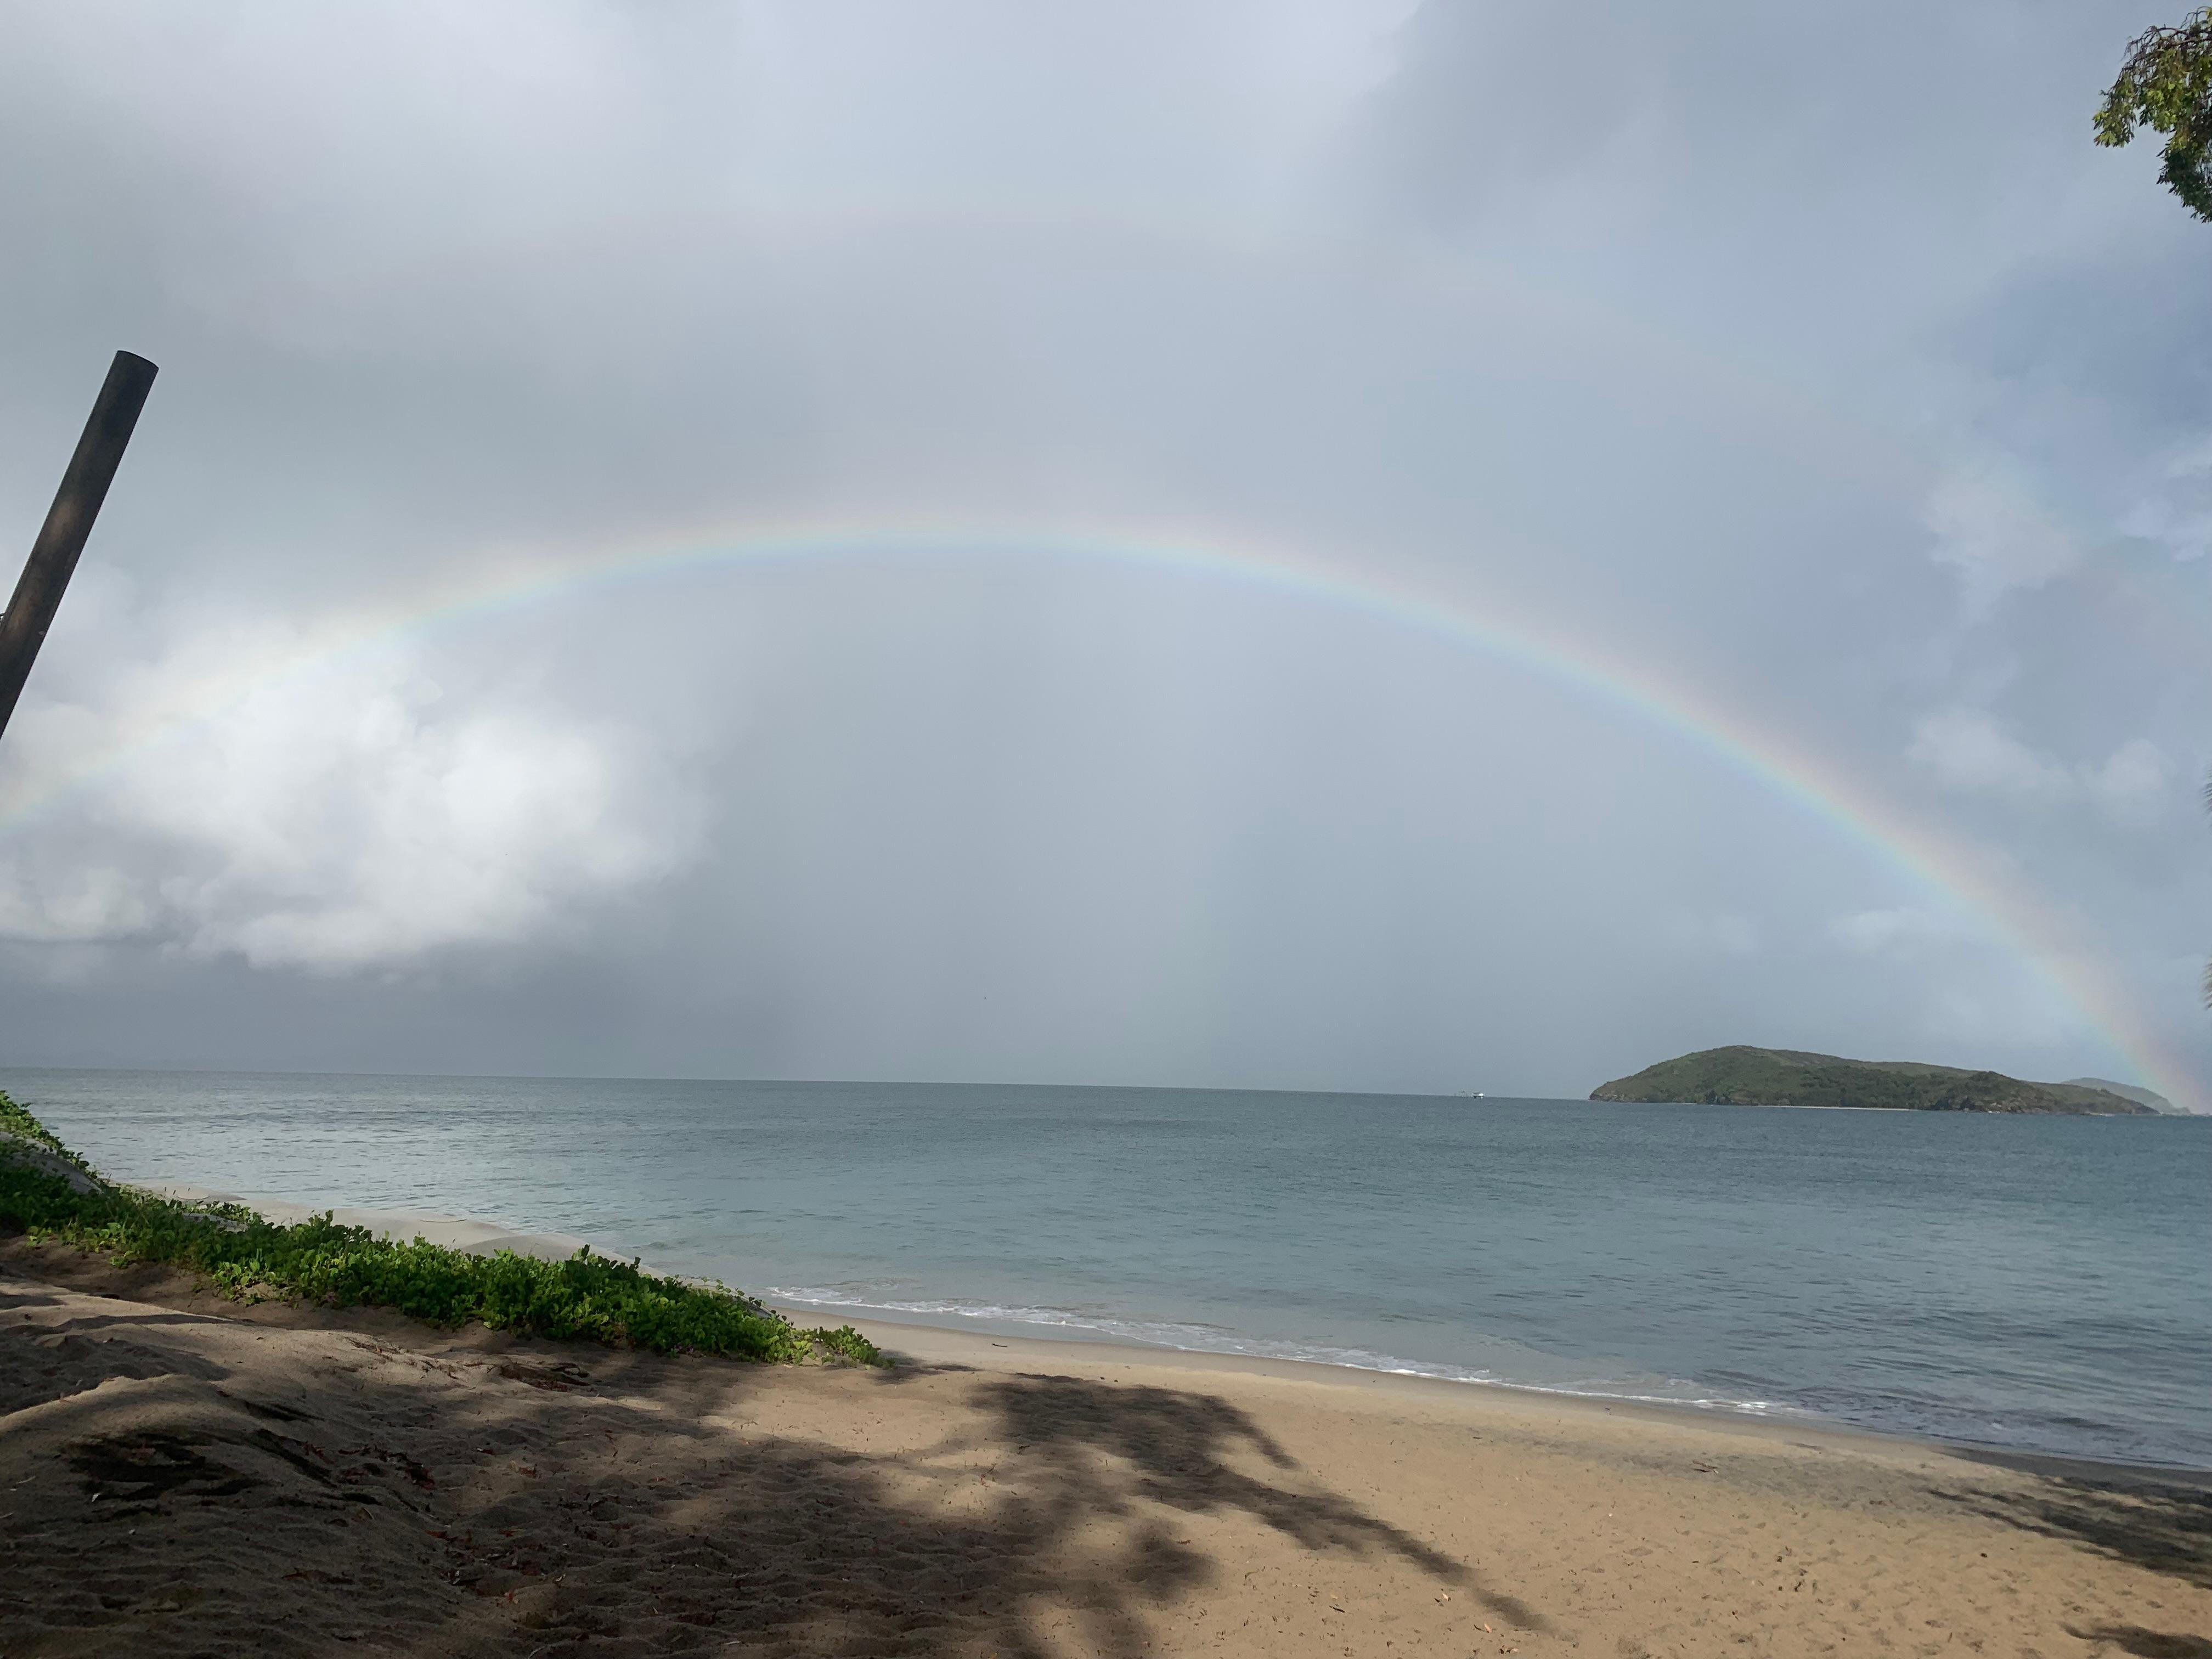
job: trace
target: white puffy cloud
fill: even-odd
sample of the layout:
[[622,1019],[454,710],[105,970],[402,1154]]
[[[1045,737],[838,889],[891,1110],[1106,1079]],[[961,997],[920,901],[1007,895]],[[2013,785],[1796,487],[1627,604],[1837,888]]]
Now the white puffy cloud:
[[2174,779],[2175,769],[2163,751],[2148,739],[2137,738],[2121,744],[2102,766],[2086,775],[2085,782],[2099,801],[2115,817],[2132,823],[2142,823],[2154,817],[2163,805]]
[[141,935],[151,928],[156,911],[144,884],[112,866],[63,868],[52,864],[40,868],[21,861],[0,862],[0,939],[44,945],[85,944]]
[[2141,826],[2155,821],[2164,811],[2177,771],[2159,745],[2140,736],[2124,741],[2100,763],[2070,766],[2014,737],[1984,710],[1954,707],[1929,714],[1918,721],[1907,751],[1908,758],[1954,791],[1996,795],[2022,802],[2090,804],[2124,825]]
[[[0,856],[0,938],[79,945],[137,939],[200,955],[238,954],[257,966],[338,970],[395,966],[447,947],[511,944],[560,934],[586,906],[666,872],[686,857],[697,836],[697,813],[683,792],[623,729],[580,722],[508,687],[447,700],[413,649],[380,649],[328,659],[296,629],[271,623],[235,623],[193,631],[149,665],[96,681],[91,700],[27,708],[9,735],[15,763]],[[87,755],[96,758],[90,776],[72,777]]]
[[2162,544],[2177,558],[2197,559],[2212,551],[2212,431],[2177,446],[2167,455],[2135,506],[2124,515],[2120,526],[2126,532]]
[[1980,616],[2008,591],[2038,588],[2066,574],[2080,562],[2081,550],[2075,541],[2021,496],[1988,478],[1955,471],[1943,478],[1930,494],[1923,509],[1923,522],[1936,538],[1930,557],[1956,572],[1969,616]]
[[1907,752],[1909,758],[1954,788],[2027,797],[2056,797],[2070,792],[2075,781],[2065,768],[2006,732],[1986,712],[1968,708],[1951,708],[1928,714],[1918,722]]

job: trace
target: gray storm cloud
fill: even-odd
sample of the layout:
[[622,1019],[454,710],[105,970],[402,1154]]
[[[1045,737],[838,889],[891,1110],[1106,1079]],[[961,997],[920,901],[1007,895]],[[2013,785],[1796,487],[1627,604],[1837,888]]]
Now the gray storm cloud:
[[[1735,1040],[2201,1085],[2212,1059],[2196,990],[2212,841],[2203,821],[2212,244],[2156,187],[2154,155],[2093,149],[2087,115],[2139,16],[2128,8],[1680,6],[1320,4],[550,6],[27,8],[0,76],[1,513],[27,543],[107,351],[124,344],[163,364],[154,402],[0,763],[0,1039],[21,1061],[960,1077],[1576,1092],[1667,1052]],[[1067,539],[1197,542],[1539,621],[1620,674],[1626,696],[1340,605],[1178,568],[1045,555]],[[1885,854],[1875,820],[1919,823],[1978,854],[2066,938],[2044,944]],[[640,560],[787,526],[866,521],[912,545],[758,563]],[[1748,763],[1666,718],[1662,685],[1756,718],[1787,754]],[[1851,781],[1840,819],[1777,781],[1796,767]],[[532,597],[441,612],[472,587]]]

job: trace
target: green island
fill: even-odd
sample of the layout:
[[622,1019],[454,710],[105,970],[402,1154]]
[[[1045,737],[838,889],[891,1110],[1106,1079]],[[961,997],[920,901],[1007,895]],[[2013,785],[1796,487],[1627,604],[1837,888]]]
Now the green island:
[[1866,1061],[1815,1053],[1738,1045],[1691,1053],[1598,1086],[1591,1100],[1629,1103],[1662,1103],[1824,1107],[2070,1115],[2159,1115],[2162,1097],[2130,1087],[2124,1096],[2115,1085],[2022,1081],[2000,1073],[1907,1061]]
[[386,1307],[446,1328],[472,1322],[520,1334],[771,1362],[886,1363],[873,1345],[851,1328],[803,1329],[766,1305],[729,1289],[657,1274],[585,1249],[565,1261],[546,1261],[507,1250],[483,1255],[416,1239],[403,1243],[323,1214],[295,1224],[276,1224],[241,1205],[186,1203],[105,1181],[26,1109],[0,1092],[0,1232],[105,1255],[118,1266],[143,1262],[179,1267],[198,1273],[232,1298],[280,1297],[328,1304]]

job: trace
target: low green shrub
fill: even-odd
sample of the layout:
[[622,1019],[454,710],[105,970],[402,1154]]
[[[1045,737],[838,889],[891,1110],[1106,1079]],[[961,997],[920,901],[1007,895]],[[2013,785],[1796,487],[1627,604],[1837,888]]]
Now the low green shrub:
[[82,1161],[67,1149],[35,1116],[15,1103],[3,1092],[0,1092],[0,1135],[14,1135],[65,1158],[82,1167]]
[[[88,1194],[15,1157],[0,1138],[0,1228],[104,1254],[117,1263],[155,1262],[191,1268],[232,1297],[275,1294],[329,1304],[387,1307],[447,1328],[475,1321],[495,1329],[556,1339],[581,1339],[665,1352],[681,1351],[786,1363],[817,1358],[875,1365],[885,1363],[878,1350],[852,1328],[805,1329],[739,1292],[655,1274],[585,1249],[566,1261],[547,1261],[507,1251],[482,1256],[417,1239],[404,1243],[334,1221],[329,1212],[295,1224],[277,1224],[240,1206],[189,1204],[107,1183]],[[12,1134],[88,1168],[31,1114],[0,1092],[0,1134]]]

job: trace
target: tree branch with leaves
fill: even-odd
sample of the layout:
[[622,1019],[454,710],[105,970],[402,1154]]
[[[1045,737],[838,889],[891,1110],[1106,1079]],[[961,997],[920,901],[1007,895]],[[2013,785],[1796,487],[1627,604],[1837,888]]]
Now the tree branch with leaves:
[[2198,218],[2212,222],[2212,5],[2198,9],[2177,26],[2153,27],[2136,38],[2094,118],[2095,142],[2106,147],[2125,146],[2142,127],[2166,136],[2160,179]]

